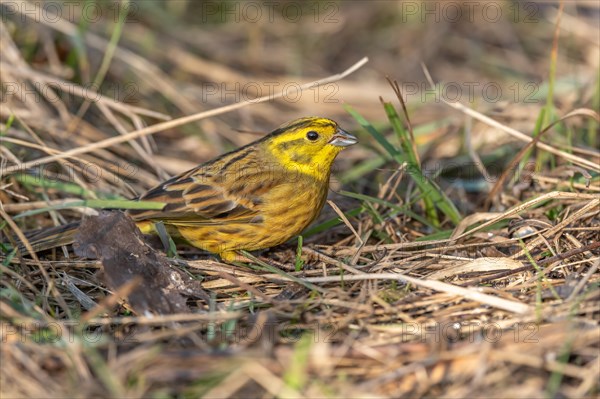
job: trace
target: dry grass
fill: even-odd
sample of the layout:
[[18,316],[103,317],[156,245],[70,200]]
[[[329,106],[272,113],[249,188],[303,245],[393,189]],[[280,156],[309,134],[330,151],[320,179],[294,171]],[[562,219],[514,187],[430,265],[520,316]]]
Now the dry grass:
[[[131,198],[172,175],[250,141],[287,120],[313,113],[331,117],[360,136],[360,144],[343,153],[337,165],[329,207],[308,233],[300,250],[292,243],[260,253],[247,265],[229,265],[185,246],[165,262],[187,285],[185,311],[169,314],[138,311],[130,295],[146,288],[135,281],[112,288],[101,261],[81,258],[63,250],[19,255],[5,247],[0,261],[0,321],[0,394],[4,397],[556,397],[576,398],[598,396],[600,367],[600,196],[598,136],[598,5],[584,2],[521,4],[521,14],[489,23],[477,12],[473,21],[406,19],[411,3],[384,2],[370,8],[355,2],[321,3],[316,24],[313,15],[295,24],[281,17],[273,23],[222,22],[199,2],[136,2],[122,28],[104,3],[104,17],[95,22],[49,15],[32,21],[36,3],[4,2],[0,33],[2,99],[0,132],[2,242],[23,238],[23,231],[65,223],[94,213],[89,202]],[[439,224],[432,220],[412,175],[345,111],[342,102],[351,105],[394,146],[400,146],[378,98],[396,100],[385,76],[398,80],[405,97],[421,166],[462,213],[456,225],[438,211]],[[502,101],[493,101],[479,90],[457,102],[425,101],[421,94],[430,90],[420,62],[443,91],[453,82],[465,89],[492,83],[503,89]],[[371,59],[362,69],[305,90],[295,101],[289,92],[281,98],[240,106],[246,100],[281,92],[285,84],[296,88],[341,72],[365,56]],[[511,3],[493,3],[509,14]],[[333,9],[335,22],[325,20]]]

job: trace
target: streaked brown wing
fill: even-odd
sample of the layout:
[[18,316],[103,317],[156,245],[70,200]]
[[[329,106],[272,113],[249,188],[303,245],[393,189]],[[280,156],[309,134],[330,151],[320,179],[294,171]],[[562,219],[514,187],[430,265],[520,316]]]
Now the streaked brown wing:
[[135,220],[160,220],[168,224],[183,226],[190,226],[233,223],[258,223],[262,220],[259,211],[264,195],[274,187],[287,181],[286,172],[276,164],[270,164],[262,159],[256,147],[243,147],[171,179],[141,196],[140,200],[158,201],[168,203],[162,210],[135,211],[129,212]]
[[160,220],[168,224],[185,225],[194,225],[221,224],[234,221],[239,223],[249,221],[256,216],[257,212],[252,206],[252,201],[245,201],[239,197],[235,197],[227,193],[223,187],[215,182],[212,177],[197,173],[187,173],[170,180],[142,195],[139,200],[163,202],[167,204],[162,210],[129,211],[131,215],[135,220]]

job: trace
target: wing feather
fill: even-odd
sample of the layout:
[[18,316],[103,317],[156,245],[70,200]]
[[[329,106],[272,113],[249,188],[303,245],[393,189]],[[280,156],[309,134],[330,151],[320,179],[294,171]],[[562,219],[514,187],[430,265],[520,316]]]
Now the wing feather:
[[[164,202],[168,204],[161,210],[133,210],[128,213],[136,220],[159,220],[166,224],[181,226],[218,225],[233,223],[259,223],[262,219],[259,214],[259,209],[263,201],[263,196],[275,185],[279,184],[284,177],[278,178],[271,170],[267,173],[261,172],[259,165],[253,158],[253,150],[247,149],[245,151],[232,153],[216,162],[211,164],[205,164],[171,179],[140,196],[140,200]],[[245,173],[227,173],[227,168],[231,166],[232,162],[244,159],[244,164],[248,166]]]

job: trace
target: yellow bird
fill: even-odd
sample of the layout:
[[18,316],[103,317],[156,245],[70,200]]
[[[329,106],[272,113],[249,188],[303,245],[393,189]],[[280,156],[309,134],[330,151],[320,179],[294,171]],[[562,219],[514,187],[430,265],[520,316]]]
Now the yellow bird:
[[[341,150],[358,142],[356,138],[343,130],[333,120],[317,117],[306,117],[289,122],[261,139],[196,167],[164,182],[140,196],[138,200],[163,202],[167,204],[160,210],[129,210],[129,214],[144,234],[156,233],[156,222],[162,222],[171,236],[183,239],[195,247],[218,254],[225,261],[235,260],[237,250],[256,250],[276,246],[299,234],[318,216],[326,200],[332,164]],[[37,251],[71,243],[79,223],[72,223],[57,228],[44,230],[32,236],[30,242]]]

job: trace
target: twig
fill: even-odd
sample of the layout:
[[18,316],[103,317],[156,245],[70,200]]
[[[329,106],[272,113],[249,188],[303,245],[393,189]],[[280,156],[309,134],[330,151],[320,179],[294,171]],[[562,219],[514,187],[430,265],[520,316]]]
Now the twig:
[[460,296],[464,298],[479,302],[500,309],[519,314],[526,314],[531,312],[531,307],[520,302],[508,300],[479,292],[474,289],[466,288],[437,281],[431,280],[424,280],[411,277],[397,273],[382,273],[380,274],[364,274],[337,276],[322,277],[304,278],[303,280],[313,283],[324,283],[344,281],[383,280],[392,280],[403,281],[425,288],[431,289],[437,291]]
[[360,246],[364,245],[363,241],[358,233],[352,225],[344,214],[334,202],[330,200],[327,200],[327,202],[333,209],[338,215],[343,222],[351,231],[357,239]]

